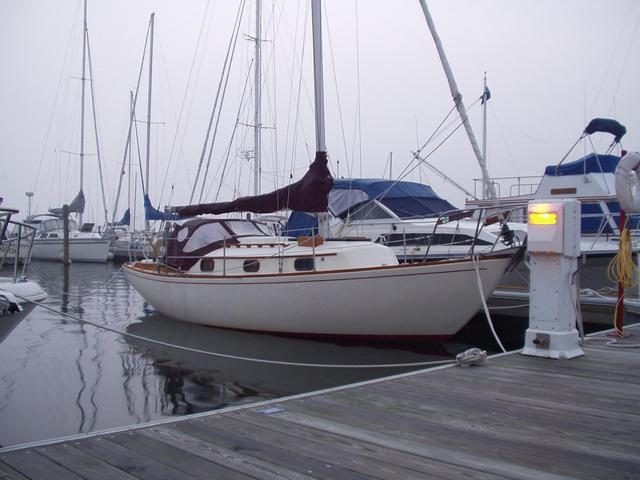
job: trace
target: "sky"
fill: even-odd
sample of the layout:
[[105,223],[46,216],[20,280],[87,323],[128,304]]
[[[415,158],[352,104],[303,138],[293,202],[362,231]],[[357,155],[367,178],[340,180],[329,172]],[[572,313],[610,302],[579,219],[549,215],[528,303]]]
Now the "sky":
[[[253,192],[253,78],[255,2],[236,0],[88,0],[87,19],[100,158],[106,203],[102,198],[89,85],[86,81],[84,188],[87,204],[85,219],[103,224],[105,204],[108,220],[120,216],[128,203],[141,214],[142,173],[145,169],[148,84],[147,55],[135,108],[137,135],[130,160],[124,155],[130,116],[130,92],[136,88],[151,13],[155,13],[149,176],[145,186],[155,206],[189,203],[193,193],[194,201],[226,200]],[[628,128],[622,143],[627,150],[640,150],[640,0],[429,0],[429,7],[479,142],[482,138],[483,114],[480,102],[485,72],[492,96],[487,111],[487,161],[491,177],[540,176],[546,165],[559,163],[592,117],[616,118]],[[481,173],[468,140],[455,115],[448,85],[418,0],[324,0],[323,5],[324,64],[327,147],[334,176],[392,177],[424,182],[457,206],[464,206],[465,194],[425,167],[416,168],[412,153],[424,145],[443,120],[447,129],[422,150],[425,155],[453,133],[427,160],[471,193]],[[5,205],[28,212],[26,192],[33,192],[31,214],[70,202],[80,187],[80,95],[82,56],[82,0],[0,0],[0,193]],[[302,177],[315,152],[309,2],[286,0],[262,0],[262,193]],[[211,115],[236,17],[241,10],[240,25],[204,186],[193,188]],[[592,150],[590,143],[578,144],[568,161]],[[607,135],[595,135],[594,146],[603,151],[611,140]],[[118,209],[113,213],[122,165],[125,169]],[[202,164],[200,179],[207,168],[207,153]]]

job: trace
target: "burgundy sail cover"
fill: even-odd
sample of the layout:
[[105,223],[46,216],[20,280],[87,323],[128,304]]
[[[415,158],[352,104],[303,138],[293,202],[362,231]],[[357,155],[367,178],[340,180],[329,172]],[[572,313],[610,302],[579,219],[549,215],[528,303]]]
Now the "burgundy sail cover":
[[284,209],[288,209],[306,212],[326,212],[328,205],[328,194],[334,184],[327,166],[327,152],[316,152],[316,156],[307,173],[298,181],[288,186],[263,195],[242,197],[229,202],[222,202],[172,207],[171,211],[183,216],[193,216],[205,214],[212,214],[216,215],[233,212],[269,213]]

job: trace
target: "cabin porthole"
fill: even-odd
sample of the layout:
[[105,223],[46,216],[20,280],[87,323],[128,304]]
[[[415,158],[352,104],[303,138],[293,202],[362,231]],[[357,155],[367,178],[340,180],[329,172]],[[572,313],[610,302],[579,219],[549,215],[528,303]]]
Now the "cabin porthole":
[[310,257],[306,257],[304,258],[296,258],[294,261],[294,269],[297,271],[313,271],[315,267],[314,258]]
[[259,271],[260,267],[260,262],[257,260],[253,260],[247,259],[249,260],[245,260],[243,264],[243,268],[244,272],[250,273],[254,273]]
[[211,258],[205,257],[201,259],[200,264],[200,270],[203,272],[211,272],[213,271],[215,266],[215,262],[213,258]]

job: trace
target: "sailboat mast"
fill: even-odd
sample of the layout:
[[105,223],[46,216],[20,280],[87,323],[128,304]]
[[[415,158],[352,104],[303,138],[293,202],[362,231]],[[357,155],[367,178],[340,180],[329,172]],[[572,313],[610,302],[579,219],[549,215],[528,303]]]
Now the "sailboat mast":
[[[150,19],[150,35],[149,58],[149,73],[148,90],[147,113],[146,152],[145,187],[146,191],[142,193],[149,195],[150,161],[151,128],[151,116],[152,84],[153,62],[153,50],[154,28],[154,21],[155,13],[152,13]],[[148,232],[150,228],[149,220],[145,219],[145,228]]]
[[[83,7],[84,7],[83,18],[83,46],[82,63],[81,86],[81,117],[80,140],[80,192],[83,193],[84,161],[84,146],[85,124],[85,88],[87,39],[87,0],[84,0]],[[80,226],[83,222],[83,213],[80,211],[78,218]]]
[[446,76],[449,84],[451,94],[466,132],[479,164],[482,174],[484,186],[484,198],[497,199],[496,192],[487,170],[485,159],[479,147],[474,133],[471,126],[466,109],[462,100],[462,96],[457,86],[453,73],[446,56],[440,39],[436,30],[435,25],[429,11],[425,0],[419,0],[428,26],[432,36]]
[[261,182],[261,116],[261,0],[256,0],[256,16],[255,39],[255,58],[254,71],[255,105],[254,128],[254,195],[259,195],[261,188],[260,182]]
[[321,7],[321,0],[312,0],[312,32],[313,38],[314,82],[315,108],[316,142],[316,152],[326,152],[325,127],[324,104],[323,67],[322,44]]
[[484,76],[483,95],[483,102],[482,100],[483,108],[483,135],[482,154],[485,161],[485,166],[487,163],[487,99],[488,101],[487,94],[487,90],[486,71]]

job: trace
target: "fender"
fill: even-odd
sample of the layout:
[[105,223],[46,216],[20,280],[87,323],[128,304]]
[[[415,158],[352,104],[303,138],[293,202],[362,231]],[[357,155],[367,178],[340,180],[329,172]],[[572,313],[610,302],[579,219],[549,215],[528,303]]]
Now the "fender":
[[640,212],[640,180],[638,171],[640,168],[640,153],[636,152],[631,152],[623,156],[617,166],[615,172],[615,189],[617,198],[620,205],[621,209],[628,213]]

